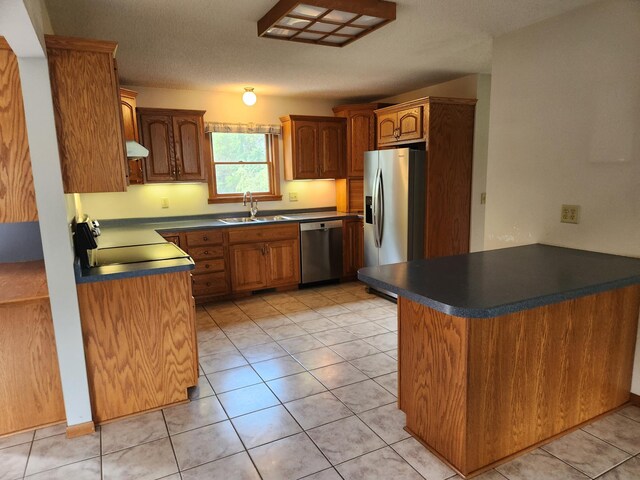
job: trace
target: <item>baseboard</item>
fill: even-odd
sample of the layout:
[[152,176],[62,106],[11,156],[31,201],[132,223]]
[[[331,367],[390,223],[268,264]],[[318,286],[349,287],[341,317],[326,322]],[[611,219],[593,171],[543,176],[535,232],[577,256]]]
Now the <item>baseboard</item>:
[[634,394],[635,393],[630,393],[630,403],[632,404],[640,407],[640,395]]
[[67,438],[73,438],[81,436],[90,434],[95,432],[95,425],[93,421],[83,423],[74,425],[67,426],[66,433]]

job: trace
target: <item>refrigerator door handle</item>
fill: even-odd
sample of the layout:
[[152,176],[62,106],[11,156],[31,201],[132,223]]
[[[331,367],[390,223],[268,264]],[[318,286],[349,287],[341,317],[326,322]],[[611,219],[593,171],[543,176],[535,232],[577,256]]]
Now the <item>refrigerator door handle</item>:
[[384,220],[384,189],[382,173],[382,169],[378,169],[378,174],[377,189],[376,193],[378,204],[376,210],[376,225],[378,247],[382,245],[382,241]]
[[373,187],[372,204],[372,214],[373,230],[374,244],[376,248],[380,248],[380,244],[378,234],[378,211],[379,207],[378,196],[378,187],[379,175],[380,171],[378,168],[375,175]]

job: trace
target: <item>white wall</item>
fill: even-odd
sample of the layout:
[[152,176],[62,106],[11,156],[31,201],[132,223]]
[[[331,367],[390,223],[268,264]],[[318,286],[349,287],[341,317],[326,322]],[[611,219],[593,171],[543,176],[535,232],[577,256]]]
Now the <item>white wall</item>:
[[[332,101],[260,95],[258,90],[258,102],[251,108],[242,103],[241,92],[233,93],[127,86],[138,93],[137,107],[176,108],[206,110],[205,121],[237,123],[257,123],[280,124],[279,117],[289,114],[299,114],[333,116],[332,107],[337,103]],[[98,219],[151,217],[191,215],[225,212],[237,212],[245,209],[241,204],[208,204],[208,188],[206,183],[192,184],[161,184],[137,186],[130,186],[126,193],[81,194],[82,209],[93,217]],[[279,202],[266,202],[259,205],[259,209],[291,209],[335,206],[335,180],[284,181],[283,161],[280,165],[281,191],[284,199]],[[160,197],[167,197],[171,206],[167,209],[161,209]],[[297,192],[298,202],[289,202],[288,192]],[[283,151],[281,143],[279,151],[281,156]]]
[[[485,247],[489,249],[540,242],[630,256],[640,257],[640,54],[640,2],[629,0],[614,0],[600,2],[495,39],[493,53],[485,234]],[[583,207],[579,225],[560,224],[560,204],[578,204]],[[636,354],[633,391],[640,394],[640,354]]]
[[488,141],[490,93],[491,76],[487,74],[473,74],[439,84],[433,85],[379,100],[383,103],[401,103],[424,97],[431,96],[462,98],[477,98],[475,119],[474,136],[471,212],[470,251],[474,252],[484,250],[484,237],[485,205],[480,202],[481,196],[486,190],[487,157]]

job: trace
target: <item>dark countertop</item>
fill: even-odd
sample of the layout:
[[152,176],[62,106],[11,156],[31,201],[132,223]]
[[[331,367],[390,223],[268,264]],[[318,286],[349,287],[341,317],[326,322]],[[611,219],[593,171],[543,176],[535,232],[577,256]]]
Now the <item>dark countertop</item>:
[[[222,228],[242,228],[252,226],[260,226],[284,223],[296,223],[349,218],[358,218],[358,215],[328,210],[330,211],[311,211],[290,213],[285,211],[269,212],[259,212],[258,216],[285,215],[292,218],[287,220],[253,222],[237,224],[228,224],[220,221],[220,218],[240,217],[247,216],[246,212],[221,214],[209,216],[187,217],[183,218],[173,217],[165,220],[160,218],[148,219],[129,219],[101,221],[101,235],[98,240],[99,249],[138,245],[163,243],[167,241],[157,232],[175,232]],[[194,261],[189,258],[119,265],[81,269],[78,260],[75,265],[76,283],[85,283],[175,272],[195,269]]]
[[640,259],[538,244],[425,260],[417,260],[409,262],[359,269],[357,278],[370,285],[392,292],[450,315],[473,318],[484,318],[493,317],[640,283]]

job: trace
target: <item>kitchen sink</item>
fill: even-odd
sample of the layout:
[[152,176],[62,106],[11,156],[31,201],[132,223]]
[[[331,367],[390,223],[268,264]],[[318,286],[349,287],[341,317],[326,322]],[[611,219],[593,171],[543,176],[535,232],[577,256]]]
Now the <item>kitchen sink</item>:
[[223,218],[219,220],[222,222],[228,224],[234,224],[245,223],[274,221],[291,220],[291,217],[279,215],[274,216],[265,216],[253,218],[247,217]]

